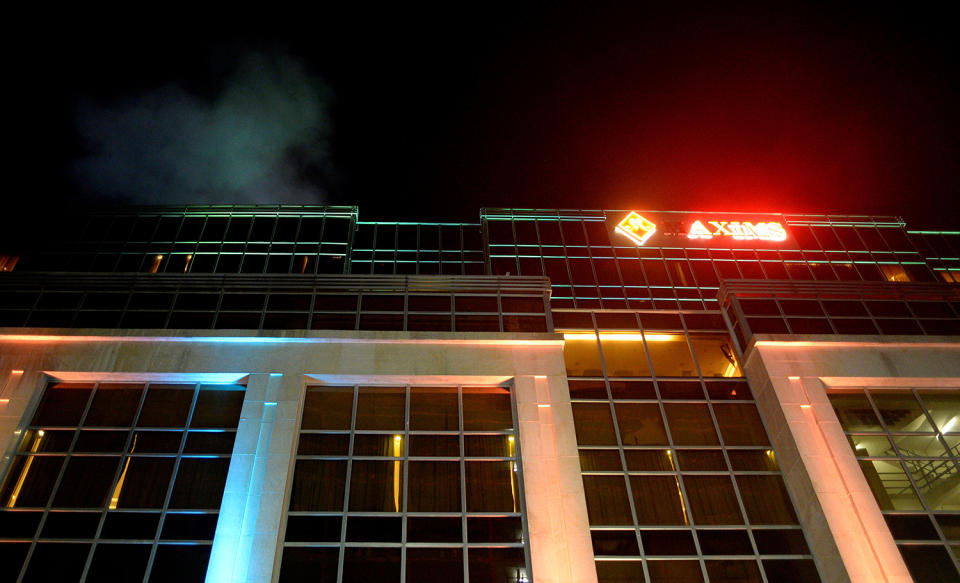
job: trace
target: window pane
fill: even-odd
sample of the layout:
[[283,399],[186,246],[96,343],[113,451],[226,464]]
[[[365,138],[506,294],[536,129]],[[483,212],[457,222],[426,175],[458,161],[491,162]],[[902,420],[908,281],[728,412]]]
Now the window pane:
[[608,376],[621,377],[641,377],[650,376],[650,368],[647,360],[642,341],[634,340],[618,339],[614,333],[602,336],[601,343]]
[[170,508],[195,509],[219,509],[225,483],[230,460],[227,458],[209,459],[185,458],[181,460],[170,502]]
[[221,387],[211,386],[201,386],[190,427],[217,428],[232,428],[237,426],[240,416],[245,393],[243,388],[231,385]]
[[602,367],[596,338],[594,334],[584,335],[565,335],[564,352],[564,358],[567,370],[567,375],[572,377],[579,376],[603,376]]
[[898,461],[883,461],[879,460],[869,461],[864,460],[859,462],[865,477],[878,503],[883,510],[921,510],[921,504],[906,474]]
[[572,407],[577,440],[580,445],[616,445],[617,441],[613,426],[609,403],[573,403]]
[[307,387],[305,397],[301,429],[338,429],[343,430],[350,429],[353,401],[353,387]]
[[70,458],[54,499],[54,505],[62,507],[101,507],[105,504],[109,489],[113,481],[119,462],[120,457],[102,457],[98,456],[82,457],[75,456]]
[[79,424],[80,419],[92,390],[92,385],[75,383],[57,383],[50,386],[45,390],[43,398],[31,424],[43,426],[75,426]]
[[776,475],[738,475],[736,479],[750,524],[797,524],[797,519],[785,487],[780,476]]
[[467,506],[467,512],[519,512],[517,481],[514,462],[480,462],[468,461],[465,465],[466,474]]
[[451,462],[441,461],[433,462],[411,461],[408,468],[409,484],[407,506],[407,512],[460,512],[460,462]]
[[665,430],[658,405],[654,403],[617,403],[615,407],[621,438],[623,445],[664,445],[668,444]]
[[697,524],[743,524],[739,507],[730,478],[725,476],[684,475],[684,483],[689,499],[689,507]]
[[[716,470],[725,471],[727,467],[721,450],[709,450],[679,449],[676,454],[678,463],[681,470],[690,471],[707,471]],[[728,453],[732,455],[736,451],[729,451]]]
[[8,473],[4,485],[2,499],[7,507],[30,507],[45,506],[50,495],[64,459],[62,456],[16,456]]
[[695,583],[703,581],[701,568],[697,561],[662,561],[649,561],[648,566],[652,581],[682,581],[685,583]]
[[752,404],[715,403],[713,407],[719,429],[726,445],[767,445],[768,441],[764,427],[756,407]]
[[91,564],[85,581],[90,582],[133,581],[141,581],[145,573],[152,545],[146,544],[105,544],[101,543],[96,546]]
[[599,526],[634,525],[630,510],[625,481],[623,475],[583,475],[583,481],[590,524]]
[[871,395],[883,420],[887,426],[888,430],[901,431],[929,431],[933,430],[913,394],[872,392]]
[[333,460],[297,460],[295,467],[291,496],[290,511],[343,511],[347,461]]
[[684,334],[667,334],[645,333],[648,348],[654,371],[659,377],[684,377],[697,376],[692,356]]
[[513,428],[513,421],[509,390],[501,387],[463,387],[463,416],[464,430],[504,430]]
[[399,512],[401,508],[403,485],[403,461],[353,461],[351,471],[351,479],[349,509],[353,511]]
[[464,576],[462,549],[454,548],[408,548],[406,552],[406,581],[426,581],[463,582]]
[[133,420],[140,403],[143,387],[139,385],[129,385],[101,384],[98,388],[85,421],[86,426],[100,426],[115,427],[132,425]]
[[761,583],[762,579],[756,561],[752,560],[707,560],[706,565],[710,583]]
[[480,516],[467,518],[468,538],[469,543],[511,543],[522,542],[523,538],[521,518],[517,517],[497,517]]
[[688,524],[688,520],[681,500],[679,483],[676,476],[634,476],[630,477],[638,524],[643,525],[679,525]]
[[645,580],[644,576],[643,563],[640,561],[597,561],[596,566],[599,583],[630,583],[641,582]]
[[402,435],[382,434],[358,434],[354,436],[353,451],[353,456],[396,457],[402,457],[404,452],[404,443]]
[[640,551],[635,531],[614,531],[604,530],[591,532],[592,543],[595,556],[640,556]]
[[150,385],[148,390],[140,416],[138,426],[145,427],[181,427],[185,425],[194,394],[194,387],[190,385]]
[[828,395],[832,405],[844,430],[849,431],[880,431],[881,427],[872,407],[862,392],[850,393],[837,393]]
[[[174,458],[145,458],[133,457],[124,469],[125,476],[120,489],[117,508],[161,508],[164,503],[174,465]],[[116,489],[112,496],[117,496]]]
[[458,397],[456,387],[433,387],[429,388],[411,388],[410,395],[410,430],[428,430],[455,431],[459,429],[458,410]]
[[678,445],[714,445],[719,443],[708,409],[706,404],[667,403],[664,406],[670,430],[674,443]]
[[938,430],[944,433],[951,432],[960,432],[960,425],[958,417],[960,414],[960,394],[955,392],[935,391],[920,391],[920,397],[933,418]]
[[356,423],[356,430],[395,430],[402,431],[404,427],[405,405],[405,389],[388,387],[362,387],[358,389]]
[[157,549],[148,583],[161,583],[171,581],[176,581],[182,583],[201,583],[205,577],[211,549],[211,545],[186,545],[160,544]]
[[733,349],[730,339],[725,335],[690,334],[690,339],[703,377],[739,377],[743,375]]
[[444,457],[451,456],[456,457],[460,456],[460,441],[458,436],[454,435],[411,435],[409,438],[410,456],[419,456]]

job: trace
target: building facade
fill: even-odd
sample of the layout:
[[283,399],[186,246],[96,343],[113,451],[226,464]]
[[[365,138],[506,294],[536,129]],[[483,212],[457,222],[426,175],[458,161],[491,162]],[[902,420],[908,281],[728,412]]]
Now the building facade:
[[573,210],[483,209],[477,223],[362,222],[356,207],[210,207],[116,209],[78,217],[33,243],[9,241],[0,250],[0,504],[0,579],[12,581],[319,581],[620,582],[960,581],[960,231],[914,231],[894,217]]

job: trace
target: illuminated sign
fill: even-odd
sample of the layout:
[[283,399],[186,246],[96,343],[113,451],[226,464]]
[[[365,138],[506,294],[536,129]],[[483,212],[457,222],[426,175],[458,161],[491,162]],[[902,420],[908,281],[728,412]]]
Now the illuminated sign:
[[711,239],[715,237],[731,237],[737,240],[752,240],[783,241],[787,238],[786,229],[778,222],[751,222],[729,221],[706,221],[709,228],[700,220],[696,220],[691,225],[687,236],[691,239]]
[[616,238],[626,237],[632,245],[641,246],[711,247],[726,247],[730,248],[771,245],[779,246],[791,237],[781,214],[727,213],[718,212],[700,213],[661,211],[644,211],[642,216],[636,211],[629,211],[627,215],[610,216],[607,223],[610,229],[617,234]]
[[635,212],[632,211],[616,226],[615,231],[624,235],[630,239],[640,247],[656,232],[656,225]]

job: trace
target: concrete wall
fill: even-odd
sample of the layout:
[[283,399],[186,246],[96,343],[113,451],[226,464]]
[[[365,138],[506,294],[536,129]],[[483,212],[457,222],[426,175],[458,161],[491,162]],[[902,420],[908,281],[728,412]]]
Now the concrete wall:
[[745,370],[782,467],[815,558],[826,582],[901,583],[912,581],[826,394],[831,387],[960,387],[960,337],[805,336],[799,341],[796,336],[756,335],[747,351]]
[[512,383],[516,395],[519,437],[533,580],[544,583],[596,583],[596,576],[560,337],[553,334],[422,333],[410,332],[294,332],[274,335],[224,331],[217,333],[168,330],[72,330],[0,329],[0,451],[4,451],[3,470],[47,380],[125,380],[246,381],[247,389],[206,580],[221,582],[269,582],[277,579],[283,522],[304,387],[311,382],[430,385]]

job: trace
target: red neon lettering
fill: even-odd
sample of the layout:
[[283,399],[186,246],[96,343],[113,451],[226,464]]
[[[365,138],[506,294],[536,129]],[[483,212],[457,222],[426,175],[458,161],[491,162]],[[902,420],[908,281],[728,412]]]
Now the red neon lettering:
[[715,221],[711,221],[708,223],[718,228],[712,235],[724,235],[731,236],[735,233],[733,233],[724,227],[728,224],[726,221],[721,222]]
[[688,238],[693,239],[711,239],[713,236],[700,220],[696,220],[691,226],[688,234]]

